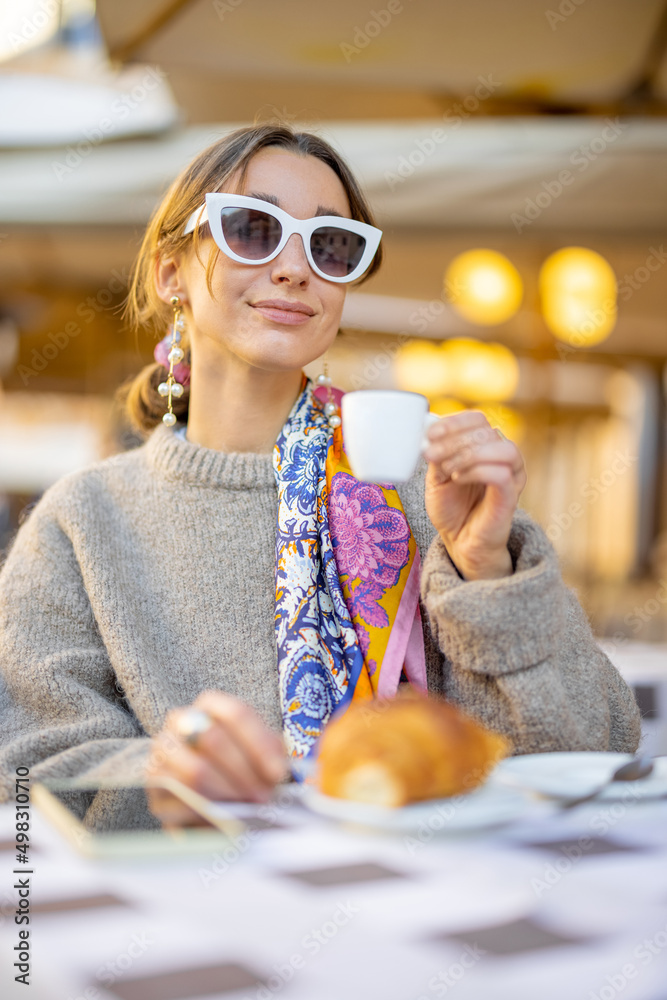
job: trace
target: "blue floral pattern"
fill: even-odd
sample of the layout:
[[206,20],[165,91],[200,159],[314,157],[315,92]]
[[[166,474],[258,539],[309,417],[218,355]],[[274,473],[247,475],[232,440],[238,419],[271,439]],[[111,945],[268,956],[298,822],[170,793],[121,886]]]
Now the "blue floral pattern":
[[290,755],[307,756],[334,711],[350,699],[364,662],[363,656],[341,586],[334,556],[329,526],[326,475],[326,459],[332,432],[321,406],[313,396],[312,382],[308,380],[293,408],[274,448],[273,463],[278,489],[276,552],[276,600],[275,615],[280,693],[286,743]]

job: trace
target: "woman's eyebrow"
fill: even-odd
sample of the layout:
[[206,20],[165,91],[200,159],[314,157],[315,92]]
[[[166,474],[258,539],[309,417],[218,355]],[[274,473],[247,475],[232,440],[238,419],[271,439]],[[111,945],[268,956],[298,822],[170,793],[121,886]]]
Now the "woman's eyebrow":
[[[275,195],[259,192],[250,192],[245,196],[255,198],[266,201],[281,208],[279,200]],[[318,206],[314,217],[318,216],[329,215],[336,216],[341,218],[345,218],[341,213],[331,207],[319,205]]]

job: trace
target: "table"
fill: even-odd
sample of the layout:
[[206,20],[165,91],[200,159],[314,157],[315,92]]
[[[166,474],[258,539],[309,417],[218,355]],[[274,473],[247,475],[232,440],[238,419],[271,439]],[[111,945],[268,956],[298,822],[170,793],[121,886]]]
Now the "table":
[[557,813],[551,804],[533,802],[524,817],[502,828],[456,836],[436,834],[436,819],[415,836],[369,832],[335,825],[306,811],[290,788],[283,788],[265,829],[256,830],[203,856],[135,862],[89,862],[77,856],[33,809],[31,986],[14,983],[11,964],[18,928],[13,922],[17,891],[12,889],[14,806],[0,807],[0,971],[2,1000],[177,1000],[193,997],[210,1000],[430,1000],[444,996],[470,1000],[667,1000],[667,801],[590,804],[568,813]]

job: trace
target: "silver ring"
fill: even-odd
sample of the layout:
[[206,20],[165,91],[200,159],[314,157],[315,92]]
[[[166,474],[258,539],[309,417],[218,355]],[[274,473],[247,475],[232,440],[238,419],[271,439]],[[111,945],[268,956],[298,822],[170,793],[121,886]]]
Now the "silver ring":
[[177,718],[175,726],[178,735],[188,746],[196,748],[199,738],[213,726],[214,722],[213,718],[206,712],[200,709],[195,708],[191,708],[186,710]]

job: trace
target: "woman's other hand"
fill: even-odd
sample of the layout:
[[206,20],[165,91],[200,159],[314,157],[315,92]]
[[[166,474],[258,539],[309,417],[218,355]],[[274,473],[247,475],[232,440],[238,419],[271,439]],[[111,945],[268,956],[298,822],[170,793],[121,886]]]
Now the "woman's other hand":
[[[267,801],[275,785],[284,779],[288,772],[287,759],[281,739],[267,727],[258,714],[248,705],[233,696],[216,691],[208,691],[201,694],[190,707],[173,710],[167,715],[163,729],[154,739],[147,767],[148,778],[171,777],[212,800]],[[166,827],[200,825],[205,821],[173,794],[163,789],[149,788],[147,792],[149,808]],[[193,707],[211,716],[213,724],[196,738],[196,745],[192,746],[183,740],[181,727]]]
[[429,446],[424,455],[429,463],[426,479],[425,494],[426,511],[456,567],[465,579],[488,579],[506,576],[513,572],[511,558],[507,546],[513,517],[526,477],[523,459],[516,445],[491,426],[484,415],[477,411],[465,411],[443,418],[431,426],[428,432]]

